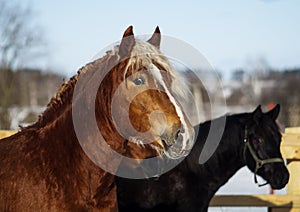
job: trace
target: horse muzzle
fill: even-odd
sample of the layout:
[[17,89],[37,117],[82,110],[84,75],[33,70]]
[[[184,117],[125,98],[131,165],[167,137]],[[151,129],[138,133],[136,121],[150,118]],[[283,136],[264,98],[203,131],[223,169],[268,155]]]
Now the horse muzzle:
[[171,133],[165,133],[161,135],[161,142],[164,148],[164,152],[167,157],[171,159],[176,159],[187,156],[193,146],[194,142],[195,133],[193,128],[191,127],[185,130],[182,126],[180,129],[176,130]]
[[275,168],[273,169],[271,174],[268,180],[267,180],[270,185],[272,188],[273,189],[281,189],[285,187],[289,180],[289,173],[286,167],[282,164],[276,164]]

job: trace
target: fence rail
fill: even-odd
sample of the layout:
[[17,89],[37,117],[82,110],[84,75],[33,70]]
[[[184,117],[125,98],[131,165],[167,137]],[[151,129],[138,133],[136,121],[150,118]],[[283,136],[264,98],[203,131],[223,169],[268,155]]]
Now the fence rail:
[[[290,179],[287,185],[287,195],[216,195],[210,203],[210,206],[215,207],[268,207],[268,212],[300,212],[300,127],[296,128],[287,128],[284,134],[283,133],[281,148],[282,155],[287,161],[287,166],[290,173]],[[0,139],[14,134],[16,131],[0,131]]]
[[10,136],[16,133],[17,131],[4,130],[0,130],[0,139]]
[[211,205],[217,207],[247,207],[251,206],[256,207],[262,207],[283,208],[283,207],[288,208],[295,207],[300,208],[300,200],[299,195],[216,195],[212,200],[210,204]]

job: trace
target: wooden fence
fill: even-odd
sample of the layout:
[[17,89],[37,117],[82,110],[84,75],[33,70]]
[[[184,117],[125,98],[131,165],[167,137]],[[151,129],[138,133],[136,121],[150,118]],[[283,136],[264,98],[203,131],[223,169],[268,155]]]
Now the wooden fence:
[[[290,173],[290,177],[289,182],[287,186],[287,195],[216,195],[212,200],[210,204],[211,207],[268,207],[268,212],[300,212],[300,127],[297,128],[287,128],[283,135],[283,139],[281,147],[281,151],[284,158],[287,159],[287,166]],[[17,132],[15,131],[0,131],[0,139],[11,135]]]
[[3,138],[10,136],[16,133],[18,131],[12,131],[4,130],[0,130],[0,139]]

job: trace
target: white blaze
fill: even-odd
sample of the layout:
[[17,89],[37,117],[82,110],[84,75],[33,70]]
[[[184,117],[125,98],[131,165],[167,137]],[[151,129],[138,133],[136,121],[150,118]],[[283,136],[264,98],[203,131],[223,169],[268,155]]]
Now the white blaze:
[[160,71],[153,63],[151,69],[153,72],[153,74],[160,84],[164,89],[171,102],[174,106],[178,116],[179,117],[184,129],[184,133],[181,133],[183,138],[183,142],[182,149],[185,149],[187,145],[187,141],[188,141],[190,137],[189,133],[188,126],[185,120],[184,115],[180,107],[177,102],[173,96],[170,92],[164,81]]

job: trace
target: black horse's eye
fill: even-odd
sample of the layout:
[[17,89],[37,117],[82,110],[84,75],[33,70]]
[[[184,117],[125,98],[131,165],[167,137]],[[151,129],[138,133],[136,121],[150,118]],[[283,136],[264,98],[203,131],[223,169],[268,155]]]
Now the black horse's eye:
[[256,136],[255,135],[254,140],[255,142],[259,144],[261,144],[265,141],[264,140],[262,137]]
[[133,80],[133,81],[135,85],[141,85],[145,84],[145,79],[142,77],[138,77]]

